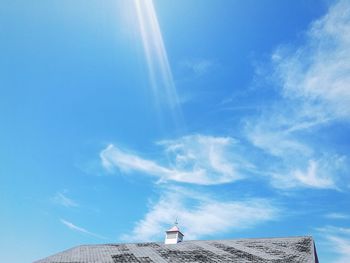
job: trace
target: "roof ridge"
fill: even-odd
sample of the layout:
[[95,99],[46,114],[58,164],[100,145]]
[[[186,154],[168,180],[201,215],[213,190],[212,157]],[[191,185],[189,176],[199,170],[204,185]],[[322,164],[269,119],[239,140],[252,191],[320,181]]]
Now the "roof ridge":
[[[224,241],[230,241],[249,240],[255,240],[274,239],[289,239],[306,238],[310,238],[314,240],[313,236],[309,235],[304,235],[306,236],[286,236],[266,237],[254,237],[227,239],[214,239],[194,240],[185,240],[181,243],[193,242],[197,242]],[[72,249],[77,247],[86,246],[94,246],[113,245],[123,245],[140,244],[149,243],[164,244],[163,242],[159,241],[143,241],[145,242],[141,242],[115,243],[111,243],[91,244],[85,244],[76,246],[70,249]]]

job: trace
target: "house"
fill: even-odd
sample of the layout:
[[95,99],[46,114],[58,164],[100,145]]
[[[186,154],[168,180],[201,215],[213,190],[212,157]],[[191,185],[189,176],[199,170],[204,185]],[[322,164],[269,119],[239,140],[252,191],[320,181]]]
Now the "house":
[[231,262],[244,263],[248,262],[277,263],[318,263],[317,255],[313,238],[308,236],[298,237],[268,238],[227,240],[193,241],[183,241],[183,235],[176,225],[166,232],[165,243],[157,243],[153,242],[149,243],[113,244],[95,245],[84,245],[72,248],[41,260],[34,263],[106,263],[129,262],[153,262],[162,263],[171,262],[175,263],[180,262],[215,262],[220,263]]

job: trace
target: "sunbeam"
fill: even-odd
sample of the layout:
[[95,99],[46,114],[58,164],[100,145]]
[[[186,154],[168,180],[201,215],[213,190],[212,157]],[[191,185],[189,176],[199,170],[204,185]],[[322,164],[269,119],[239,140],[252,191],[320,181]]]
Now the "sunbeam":
[[170,109],[173,120],[178,127],[183,125],[183,120],[178,96],[172,73],[163,39],[158,20],[154,6],[153,0],[134,0],[141,35],[149,73],[152,90],[157,108],[159,112],[166,108]]

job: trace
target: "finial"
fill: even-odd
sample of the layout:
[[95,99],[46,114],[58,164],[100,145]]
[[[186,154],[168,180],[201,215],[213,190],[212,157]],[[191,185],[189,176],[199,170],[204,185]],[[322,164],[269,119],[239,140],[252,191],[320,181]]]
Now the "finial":
[[177,216],[174,224],[175,224],[176,227],[178,224],[178,219]]

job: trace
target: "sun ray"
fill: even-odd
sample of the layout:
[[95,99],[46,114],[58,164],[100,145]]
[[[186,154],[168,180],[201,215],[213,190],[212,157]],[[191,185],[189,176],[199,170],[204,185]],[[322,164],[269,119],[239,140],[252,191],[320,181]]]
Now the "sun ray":
[[152,92],[154,96],[158,112],[168,109],[170,110],[173,120],[178,127],[183,126],[183,120],[178,96],[171,69],[167,53],[154,5],[153,0],[134,0],[139,26],[141,36],[147,64]]

